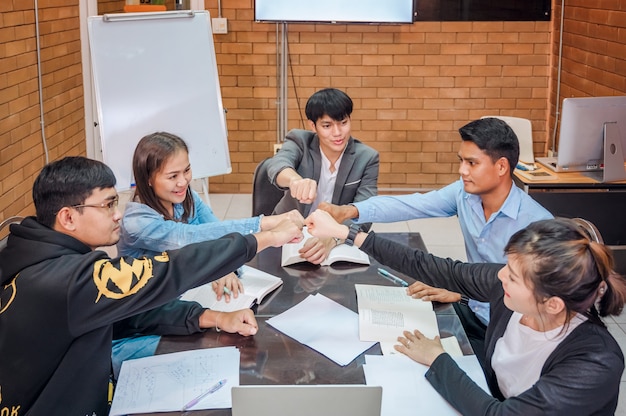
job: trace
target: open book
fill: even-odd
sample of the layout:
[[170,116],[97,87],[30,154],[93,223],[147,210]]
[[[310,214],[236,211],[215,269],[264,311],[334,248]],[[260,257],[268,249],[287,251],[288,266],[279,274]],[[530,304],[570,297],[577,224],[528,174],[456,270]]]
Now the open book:
[[401,335],[404,330],[412,331],[418,329],[427,337],[432,338],[439,334],[437,319],[431,302],[413,298],[406,293],[406,288],[374,285],[355,284],[359,318],[359,334],[361,341],[380,341],[382,348],[384,342],[397,343],[397,337]]
[[283,280],[270,274],[245,265],[241,268],[243,272],[240,278],[245,290],[236,299],[231,295],[229,303],[226,302],[224,297],[219,301],[217,301],[217,296],[210,283],[191,289],[184,293],[180,299],[187,301],[195,301],[199,303],[205,308],[218,311],[230,312],[251,307],[255,303],[260,304],[265,296],[283,284]]
[[[340,261],[368,265],[371,263],[368,255],[356,247],[343,244],[340,244],[332,249],[328,256],[321,264],[323,267]],[[304,245],[307,240],[312,237],[305,227],[303,230],[304,238],[300,243],[290,244],[286,244],[282,246],[282,253],[281,266],[288,266],[294,264],[305,262],[306,260],[300,257],[299,251]]]

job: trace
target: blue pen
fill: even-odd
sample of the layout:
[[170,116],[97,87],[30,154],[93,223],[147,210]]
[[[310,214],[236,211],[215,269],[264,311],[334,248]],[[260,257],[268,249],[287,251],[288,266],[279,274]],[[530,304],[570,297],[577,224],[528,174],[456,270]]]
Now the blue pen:
[[404,287],[408,287],[409,285],[406,281],[400,278],[381,268],[378,268],[378,272],[380,275],[397,284]]
[[203,399],[207,396],[217,391],[225,385],[228,379],[222,379],[206,391],[201,394],[193,399],[185,405],[183,406],[182,410],[183,412],[189,409],[199,403]]
[[223,291],[223,293],[230,296],[232,293],[228,287],[224,286]]

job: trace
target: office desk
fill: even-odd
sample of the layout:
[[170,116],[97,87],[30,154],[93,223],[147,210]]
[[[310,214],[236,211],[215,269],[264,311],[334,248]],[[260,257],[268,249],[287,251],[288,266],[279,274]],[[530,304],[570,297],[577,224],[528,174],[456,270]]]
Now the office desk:
[[[320,293],[356,312],[358,308],[354,283],[385,285],[392,286],[391,282],[377,274],[377,268],[382,266],[373,260],[371,266],[339,265],[334,267],[313,265],[308,263],[284,268],[280,266],[281,248],[269,248],[258,254],[248,265],[283,278],[284,284],[268,296],[255,311],[260,329],[255,336],[248,337],[222,332],[211,331],[190,336],[179,336],[163,337],[157,350],[157,354],[196,349],[229,346],[236,346],[241,353],[240,372],[240,385],[269,384],[366,384],[362,367],[365,362],[364,355],[380,355],[381,351],[378,343],[346,366],[340,366],[319,353],[283,334],[267,324],[267,319],[283,312],[306,298],[309,294]],[[435,307],[441,337],[456,336],[464,353],[468,355],[473,353],[460,321],[451,305],[442,304]],[[417,248],[426,249],[419,233],[378,233],[383,236]],[[216,409],[212,410],[194,411],[192,415],[231,415],[231,409]],[[410,283],[415,280],[403,274],[396,273]],[[180,411],[160,414],[180,415]]]
[[626,181],[603,183],[582,172],[558,173],[551,172],[558,177],[554,180],[539,180],[531,181],[521,176],[515,172],[514,177],[516,184],[547,209],[555,216],[568,218],[581,217],[594,223],[600,232],[606,245],[610,246],[614,253],[616,260],[616,270],[622,274],[626,273],[626,209]]

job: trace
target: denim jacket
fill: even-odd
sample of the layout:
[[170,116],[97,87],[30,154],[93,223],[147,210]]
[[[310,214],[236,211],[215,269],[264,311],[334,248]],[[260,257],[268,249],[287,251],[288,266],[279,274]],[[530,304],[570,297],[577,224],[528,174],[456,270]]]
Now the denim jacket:
[[[209,206],[205,204],[197,193],[192,190],[192,194],[194,202],[194,213],[186,223],[164,219],[157,211],[142,203],[128,202],[121,223],[121,231],[120,240],[117,245],[119,255],[136,257],[159,254],[164,251],[179,248],[189,244],[215,239],[232,232],[237,232],[244,235],[260,231],[260,217],[220,221],[215,215]],[[181,219],[183,212],[182,204],[174,204],[174,218]]]

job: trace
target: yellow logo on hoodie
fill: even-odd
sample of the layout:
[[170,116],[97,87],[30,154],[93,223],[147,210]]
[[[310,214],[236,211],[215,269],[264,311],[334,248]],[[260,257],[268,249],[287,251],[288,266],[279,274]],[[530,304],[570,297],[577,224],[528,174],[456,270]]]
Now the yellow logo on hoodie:
[[[94,264],[93,279],[99,291],[96,301],[97,303],[102,296],[112,299],[120,299],[135,294],[144,287],[153,276],[153,264],[150,258],[133,259],[132,264],[128,264],[122,257],[118,268],[108,259],[98,261]],[[166,252],[161,255],[154,258],[155,261],[164,262],[170,261]]]

